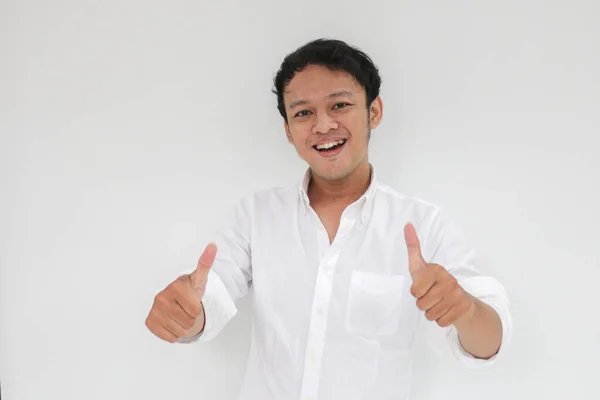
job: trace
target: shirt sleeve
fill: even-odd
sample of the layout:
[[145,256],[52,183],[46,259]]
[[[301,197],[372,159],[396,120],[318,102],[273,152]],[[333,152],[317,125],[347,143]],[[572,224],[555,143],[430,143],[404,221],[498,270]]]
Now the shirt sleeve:
[[434,329],[438,329],[443,336],[442,341],[454,356],[467,368],[475,369],[488,367],[492,365],[503,356],[510,342],[512,334],[512,318],[510,313],[508,296],[502,284],[492,276],[485,276],[477,269],[475,261],[476,253],[457,224],[449,218],[443,210],[438,210],[435,214],[430,229],[424,254],[430,254],[428,262],[441,265],[449,271],[466,291],[491,307],[498,313],[502,326],[502,343],[497,354],[488,359],[479,359],[468,353],[462,346],[459,340],[458,333],[454,325],[446,328],[440,328],[436,323]]
[[216,257],[208,276],[206,290],[202,300],[205,316],[205,325],[202,333],[190,338],[179,339],[179,343],[206,342],[217,336],[231,319],[237,314],[236,302],[248,293],[252,283],[251,252],[250,243],[251,221],[249,203],[249,198],[244,198],[235,208],[226,227],[217,233],[214,242],[217,247]]

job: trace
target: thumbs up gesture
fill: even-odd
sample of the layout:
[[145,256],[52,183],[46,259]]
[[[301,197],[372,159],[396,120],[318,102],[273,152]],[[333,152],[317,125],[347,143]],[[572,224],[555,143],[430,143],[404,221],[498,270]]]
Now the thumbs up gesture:
[[204,329],[204,310],[201,302],[206,289],[208,274],[214,262],[217,250],[215,244],[209,244],[205,249],[198,262],[196,270],[188,275],[182,275],[155,296],[154,302],[145,323],[148,329],[158,337],[168,342],[173,343],[179,339],[194,336]]
[[410,293],[417,299],[417,307],[425,313],[426,318],[430,321],[435,321],[440,327],[446,327],[456,323],[460,320],[469,318],[475,312],[475,302],[473,297],[462,288],[454,277],[441,265],[427,263],[422,256],[420,244],[415,228],[412,224],[407,224],[404,231],[409,260],[409,271],[413,282]]

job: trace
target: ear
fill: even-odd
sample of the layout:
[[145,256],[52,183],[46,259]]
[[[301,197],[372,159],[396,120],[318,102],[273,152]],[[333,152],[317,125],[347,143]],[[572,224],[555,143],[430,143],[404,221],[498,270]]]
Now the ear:
[[290,144],[294,144],[294,142],[291,134],[290,131],[288,123],[284,120],[284,127],[288,141]]
[[379,95],[370,105],[370,125],[372,129],[375,129],[380,123],[383,117],[383,103]]

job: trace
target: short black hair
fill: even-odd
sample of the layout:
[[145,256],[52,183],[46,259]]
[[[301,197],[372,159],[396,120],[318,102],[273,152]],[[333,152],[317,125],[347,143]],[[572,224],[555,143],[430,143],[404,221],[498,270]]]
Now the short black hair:
[[301,71],[309,65],[319,65],[334,70],[348,72],[366,91],[367,109],[379,95],[381,79],[378,69],[369,56],[358,48],[340,40],[320,38],[307,43],[285,57],[274,79],[274,86],[273,93],[277,95],[277,106],[280,113],[287,123],[287,119],[283,97],[286,85],[292,80],[296,73]]

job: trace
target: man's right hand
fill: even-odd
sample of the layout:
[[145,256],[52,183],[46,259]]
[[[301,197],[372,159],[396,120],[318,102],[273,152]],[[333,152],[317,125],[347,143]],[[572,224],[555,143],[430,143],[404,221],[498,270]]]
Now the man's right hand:
[[145,322],[148,329],[154,334],[167,342],[174,343],[179,339],[195,336],[203,330],[205,319],[203,307],[201,302],[205,292],[209,272],[215,259],[217,249],[215,244],[209,244],[205,249],[199,260],[196,270],[188,275],[182,275],[155,296],[153,305]]

